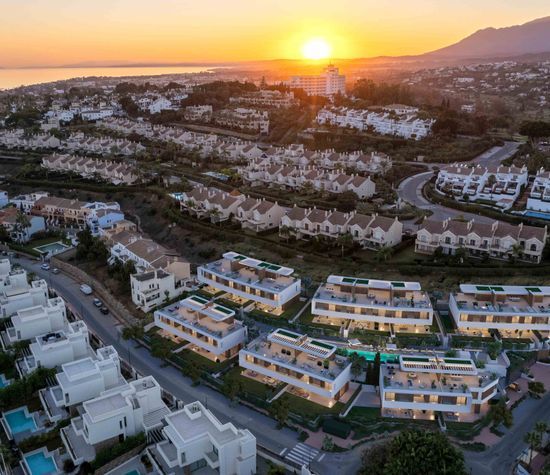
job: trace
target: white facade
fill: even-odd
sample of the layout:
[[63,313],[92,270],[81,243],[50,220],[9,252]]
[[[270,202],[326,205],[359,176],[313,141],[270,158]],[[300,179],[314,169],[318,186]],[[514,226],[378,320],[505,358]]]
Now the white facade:
[[354,326],[370,328],[376,330],[388,330],[392,324],[395,331],[425,331],[425,327],[431,326],[433,319],[433,309],[428,294],[422,291],[419,282],[399,282],[383,281],[365,278],[360,278],[332,275],[327,278],[327,282],[319,287],[312,300],[311,311],[314,316],[320,317],[319,321],[334,321],[350,320]]
[[18,369],[22,375],[28,374],[40,367],[53,368],[74,360],[82,358],[90,353],[88,328],[84,322],[79,320],[68,324],[63,330],[48,333],[35,337],[33,342],[29,346],[30,354],[25,356],[17,362]]
[[220,291],[224,291],[245,301],[251,300],[272,309],[281,311],[290,303],[296,301],[299,297],[301,289],[301,280],[292,276],[294,269],[289,268],[251,258],[234,252],[226,252],[221,260],[200,266],[197,270],[198,281]]
[[488,401],[496,395],[498,388],[498,377],[492,372],[478,369],[470,358],[451,358],[440,356],[426,356],[400,355],[398,364],[384,364],[380,372],[380,394],[382,415],[435,420],[436,411],[442,411],[446,419],[454,421],[473,421],[488,411]]
[[526,208],[529,210],[544,212],[550,212],[550,173],[541,168],[535,177],[529,195]]
[[17,311],[11,318],[11,326],[6,328],[4,342],[10,345],[16,342],[33,338],[48,333],[62,331],[67,325],[65,304],[62,299],[57,297],[48,300],[46,304],[33,307]]
[[337,67],[329,64],[320,75],[300,76],[293,76],[288,83],[291,88],[304,90],[308,95],[331,96],[338,94],[345,94],[346,79],[344,75],[340,75]]
[[306,335],[299,334],[285,329],[276,329],[267,336],[261,336],[239,352],[239,366],[245,369],[244,375],[255,378],[257,374],[291,385],[304,397],[324,405],[331,406],[345,394],[351,380],[351,363],[344,357],[336,356],[336,346],[310,338]]
[[529,336],[532,331],[537,330],[544,336],[548,336],[550,332],[550,287],[544,286],[513,286],[460,284],[460,292],[450,294],[449,301],[450,311],[459,331],[466,333],[474,332],[485,334],[492,330],[498,330],[503,337],[514,338],[520,336]]
[[231,423],[222,424],[210,411],[197,401],[187,405],[182,409],[165,417],[166,424],[162,431],[165,439],[148,450],[159,473],[171,474],[180,473],[187,473],[204,466],[208,467],[220,475],[252,475],[256,473],[256,440],[251,431],[238,429]]
[[66,414],[63,409],[71,407],[100,396],[103,392],[127,384],[120,372],[120,362],[116,350],[110,346],[99,348],[94,358],[89,356],[62,364],[60,372],[56,374],[57,385],[40,390],[39,395],[46,413],[51,421],[58,420]]
[[184,291],[184,287],[176,287],[176,279],[174,274],[165,271],[161,269],[159,269],[137,274],[130,275],[132,302],[139,308],[145,312],[148,312],[165,302],[173,299]]
[[101,395],[82,404],[82,415],[71,420],[71,425],[63,428],[60,433],[65,446],[75,464],[80,464],[84,461],[92,461],[95,457],[97,450],[124,440],[127,437],[152,430],[161,426],[163,418],[168,414],[169,410],[161,398],[161,388],[151,375],[104,392]]
[[197,295],[193,295],[154,313],[154,319],[156,326],[175,337],[191,343],[201,354],[213,360],[218,361],[235,356],[244,344],[247,334],[247,329],[240,321],[235,319],[235,311]]
[[27,308],[36,306],[45,305],[48,299],[48,288],[45,280],[37,280],[26,286],[27,287],[1,289],[0,285],[0,318],[10,317],[18,311]]

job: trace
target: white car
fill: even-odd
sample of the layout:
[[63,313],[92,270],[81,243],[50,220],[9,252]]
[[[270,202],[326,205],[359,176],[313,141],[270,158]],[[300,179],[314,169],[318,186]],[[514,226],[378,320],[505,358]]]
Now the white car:
[[46,263],[44,263],[41,265],[41,269],[47,271],[51,270],[50,269],[50,265]]
[[85,284],[81,284],[80,287],[81,292],[85,294],[86,295],[91,295],[93,291],[91,287],[89,285]]

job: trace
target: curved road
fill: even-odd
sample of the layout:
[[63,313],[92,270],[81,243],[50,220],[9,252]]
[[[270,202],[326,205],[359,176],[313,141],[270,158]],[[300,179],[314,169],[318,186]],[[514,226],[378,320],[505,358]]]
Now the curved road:
[[[466,213],[455,209],[432,203],[424,198],[422,194],[422,189],[426,182],[428,182],[433,175],[433,168],[445,166],[447,164],[434,163],[429,165],[432,169],[432,171],[421,173],[407,178],[400,183],[397,190],[398,195],[402,200],[411,204],[421,209],[429,210],[433,213],[431,217],[437,220],[443,220],[450,216],[452,218],[460,216],[469,219],[475,218],[477,222],[483,222],[488,223],[494,221],[482,215],[471,213]],[[469,163],[479,164],[484,166],[498,164],[505,159],[513,155],[519,146],[518,142],[505,142],[503,146],[493,148],[475,158]]]
[[[114,345],[121,359],[126,361],[142,375],[152,375],[164,389],[186,404],[200,399],[222,422],[232,422],[235,426],[249,429],[255,436],[259,445],[277,454],[286,454],[299,442],[297,432],[287,428],[278,430],[273,419],[243,405],[230,403],[223,395],[204,385],[192,386],[191,381],[175,368],[152,356],[147,349],[138,345],[133,341],[126,341],[121,338],[122,324],[111,315],[102,315],[92,302],[94,296],[85,296],[79,289],[80,284],[64,273],[53,274],[40,268],[40,263],[23,257],[15,258],[11,257],[11,261],[20,265],[29,271],[46,280],[50,288],[54,289],[66,302],[68,307],[75,311],[86,323],[92,332],[106,345]],[[361,447],[351,451],[339,454],[321,452],[310,465],[319,475],[328,475],[334,473],[357,473],[360,467]]]

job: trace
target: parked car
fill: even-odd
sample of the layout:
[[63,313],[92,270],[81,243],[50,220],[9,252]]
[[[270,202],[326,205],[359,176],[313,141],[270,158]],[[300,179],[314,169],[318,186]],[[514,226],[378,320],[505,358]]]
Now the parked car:
[[50,265],[46,263],[44,263],[41,265],[41,269],[47,271],[51,270],[50,269]]
[[101,306],[100,310],[102,314],[107,315],[109,313],[109,309],[105,306]]
[[102,301],[97,298],[96,297],[93,301],[93,303],[95,306],[99,308],[103,306],[103,305]]
[[509,383],[508,389],[515,391],[519,393],[521,392],[521,387],[516,383],[511,383],[510,385]]
[[57,268],[53,268],[51,272],[54,274],[59,274],[60,272],[61,271]]
[[85,284],[81,284],[80,287],[81,292],[85,294],[86,295],[91,295],[93,291],[91,287],[89,285]]

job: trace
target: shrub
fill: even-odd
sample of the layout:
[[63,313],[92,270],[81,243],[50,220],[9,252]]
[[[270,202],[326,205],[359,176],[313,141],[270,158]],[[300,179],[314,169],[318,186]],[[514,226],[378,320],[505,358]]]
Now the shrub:
[[128,437],[122,442],[105,448],[98,452],[95,459],[92,464],[92,468],[94,471],[120,456],[143,444],[145,444],[146,440],[144,433],[140,433],[134,436]]
[[323,431],[328,434],[334,435],[341,438],[346,439],[349,435],[351,431],[351,427],[348,423],[335,419],[327,419],[323,421]]

